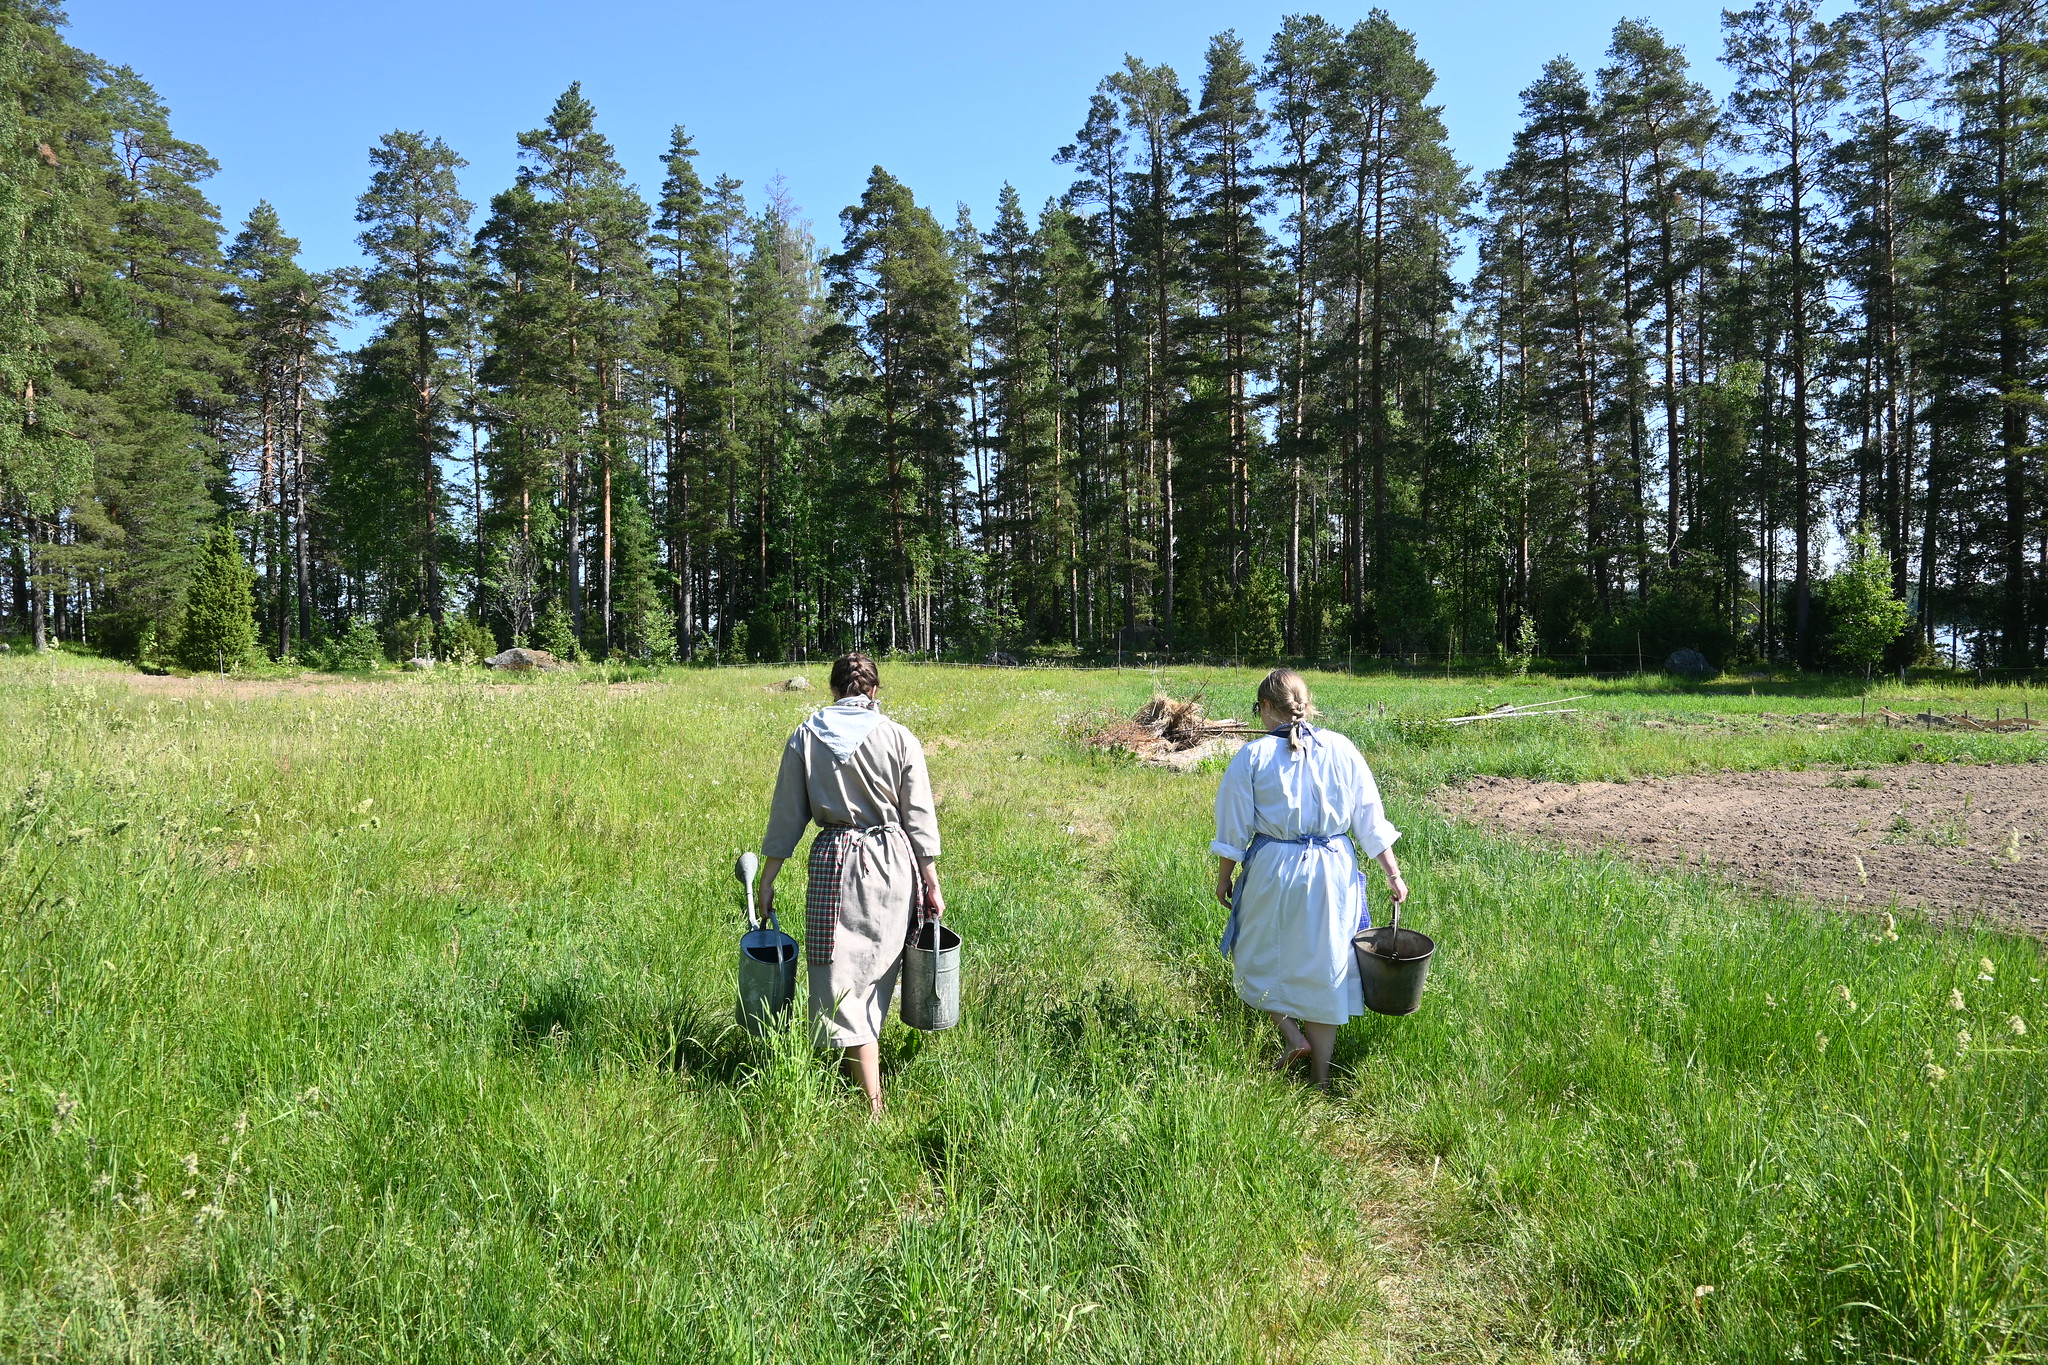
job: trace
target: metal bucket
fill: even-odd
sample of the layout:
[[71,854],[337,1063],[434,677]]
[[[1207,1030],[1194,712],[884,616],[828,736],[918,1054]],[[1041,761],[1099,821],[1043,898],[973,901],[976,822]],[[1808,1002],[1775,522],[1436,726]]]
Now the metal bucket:
[[1430,960],[1436,946],[1431,938],[1415,930],[1398,927],[1398,914],[1393,924],[1362,931],[1352,939],[1361,975],[1365,1005],[1372,1011],[1387,1015],[1403,1015],[1415,1012],[1420,1004]]
[[757,1038],[788,1013],[794,1001],[797,978],[798,945],[792,937],[782,932],[771,914],[768,925],[748,931],[742,936],[738,980],[737,1020]]
[[906,949],[903,962],[900,1013],[905,1025],[924,1031],[940,1031],[954,1027],[960,1019],[959,990],[960,936],[937,920],[925,920]]

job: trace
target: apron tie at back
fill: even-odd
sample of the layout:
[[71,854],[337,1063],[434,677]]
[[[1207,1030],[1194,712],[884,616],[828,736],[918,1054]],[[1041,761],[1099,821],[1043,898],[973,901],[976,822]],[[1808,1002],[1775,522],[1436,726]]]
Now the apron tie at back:
[[[1232,956],[1239,929],[1239,908],[1252,861],[1262,848],[1270,844],[1286,844],[1299,846],[1304,860],[1309,856],[1311,849],[1325,850],[1343,847],[1343,835],[1307,835],[1291,838],[1281,838],[1261,832],[1255,834],[1240,864],[1231,899],[1231,910],[1218,945],[1219,954],[1227,958]],[[1371,927],[1369,908],[1367,904],[1365,875],[1362,865],[1355,870],[1359,893],[1360,915],[1354,933]],[[1280,727],[1274,734],[1282,733],[1286,727]]]

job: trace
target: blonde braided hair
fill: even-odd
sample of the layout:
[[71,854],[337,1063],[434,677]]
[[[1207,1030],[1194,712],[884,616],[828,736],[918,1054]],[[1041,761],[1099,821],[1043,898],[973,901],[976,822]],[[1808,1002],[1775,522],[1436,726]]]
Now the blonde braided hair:
[[1291,668],[1276,668],[1267,674],[1258,687],[1257,699],[1287,719],[1289,752],[1300,752],[1308,732],[1308,720],[1318,713],[1314,707],[1307,682],[1301,674]]

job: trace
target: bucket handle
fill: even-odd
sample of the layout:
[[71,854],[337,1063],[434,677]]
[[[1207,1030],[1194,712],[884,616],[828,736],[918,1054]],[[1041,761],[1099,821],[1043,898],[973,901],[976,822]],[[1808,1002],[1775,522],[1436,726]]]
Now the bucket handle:
[[1398,960],[1398,943],[1399,925],[1402,907],[1400,902],[1394,901],[1391,905],[1391,917],[1385,942],[1384,950],[1380,955],[1392,960]]

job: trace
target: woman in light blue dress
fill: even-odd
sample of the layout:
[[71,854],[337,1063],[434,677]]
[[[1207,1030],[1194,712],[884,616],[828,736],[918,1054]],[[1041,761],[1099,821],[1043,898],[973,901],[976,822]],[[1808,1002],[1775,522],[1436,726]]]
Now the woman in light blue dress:
[[1234,982],[1242,1000],[1272,1017],[1284,1041],[1283,1067],[1307,1056],[1313,1083],[1324,1087],[1338,1027],[1365,1010],[1352,938],[1369,923],[1360,855],[1379,861],[1397,905],[1409,894],[1391,847],[1400,835],[1386,818],[1373,774],[1347,737],[1309,724],[1314,709],[1305,679],[1291,669],[1275,669],[1258,687],[1260,716],[1269,733],[1247,744],[1232,760],[1221,781],[1216,801],[1217,899],[1232,911],[1220,947],[1232,959]]

